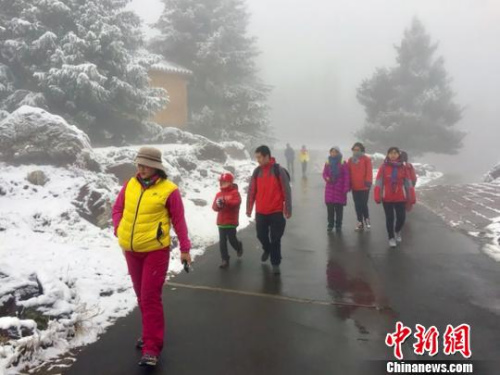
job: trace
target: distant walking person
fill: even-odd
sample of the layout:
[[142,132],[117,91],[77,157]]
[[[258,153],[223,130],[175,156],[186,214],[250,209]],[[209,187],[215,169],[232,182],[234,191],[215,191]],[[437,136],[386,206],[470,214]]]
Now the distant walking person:
[[249,188],[247,203],[247,216],[251,217],[254,205],[256,208],[256,222],[257,236],[263,247],[263,253],[261,257],[261,262],[266,262],[270,257],[273,268],[273,272],[276,276],[280,274],[280,266],[282,257],[281,252],[281,239],[284,233],[286,225],[286,220],[292,217],[292,200],[290,184],[290,179],[286,170],[279,165],[271,155],[270,147],[264,146],[259,146],[255,152],[256,158],[259,165],[255,170],[252,176]]
[[416,199],[415,190],[412,183],[407,169],[404,165],[400,158],[401,154],[397,147],[391,147],[388,151],[384,163],[378,170],[374,195],[375,200],[377,204],[383,203],[386,219],[386,223],[389,240],[389,246],[394,249],[398,243],[402,243],[402,237],[401,232],[405,223],[406,215],[406,203],[415,204]]
[[242,257],[243,249],[242,243],[237,239],[237,228],[239,224],[239,215],[241,203],[241,197],[237,186],[234,182],[234,176],[230,173],[225,173],[221,175],[219,182],[221,190],[217,194],[213,203],[213,210],[218,212],[217,220],[217,224],[219,228],[220,242],[220,249],[222,262],[219,268],[224,269],[228,268],[230,257],[228,253],[228,240],[237,253],[238,257]]
[[340,232],[342,228],[343,214],[344,207],[347,203],[347,194],[350,189],[350,181],[349,168],[348,164],[342,161],[342,154],[340,151],[339,147],[333,147],[330,151],[330,155],[324,167],[323,173],[323,177],[326,183],[325,192],[325,202],[327,206],[328,216],[328,222],[327,231],[331,233],[335,227],[337,232]]
[[157,364],[164,340],[164,314],[162,300],[162,291],[170,259],[170,230],[172,225],[179,239],[181,255],[181,260],[191,264],[190,245],[181,195],[177,186],[167,179],[167,174],[162,162],[161,151],[151,147],[143,147],[139,151],[135,160],[138,173],[123,186],[113,207],[112,217],[115,231],[120,245],[124,252],[129,272],[142,316],[142,336],[137,342],[136,346],[141,349],[143,354],[139,366],[153,366]]
[[292,145],[288,144],[287,145],[285,152],[285,156],[287,163],[287,169],[290,173],[293,180],[295,177],[295,173],[294,169],[295,161],[295,150],[290,146]]
[[301,163],[302,169],[302,177],[306,177],[307,175],[307,170],[308,164],[310,160],[309,152],[306,147],[307,146],[303,145],[300,151],[299,159]]
[[370,229],[371,227],[368,204],[369,196],[373,180],[372,160],[365,154],[365,148],[362,143],[356,142],[351,149],[353,154],[348,162],[350,171],[351,187],[358,222],[355,231],[363,231],[365,228]]

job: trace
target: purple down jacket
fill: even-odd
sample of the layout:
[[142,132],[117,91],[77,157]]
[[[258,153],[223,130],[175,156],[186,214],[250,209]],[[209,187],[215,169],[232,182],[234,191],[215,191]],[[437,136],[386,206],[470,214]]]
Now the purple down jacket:
[[325,203],[333,203],[346,205],[347,201],[347,194],[350,190],[350,180],[349,167],[347,163],[342,163],[340,166],[340,173],[336,180],[333,180],[330,165],[328,161],[324,167],[323,173],[323,177],[326,183],[325,192]]

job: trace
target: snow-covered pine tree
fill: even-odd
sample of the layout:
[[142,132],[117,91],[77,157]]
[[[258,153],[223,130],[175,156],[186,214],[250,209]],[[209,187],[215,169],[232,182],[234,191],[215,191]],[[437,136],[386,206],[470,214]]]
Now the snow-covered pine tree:
[[237,137],[251,143],[251,139],[268,137],[268,110],[267,99],[270,89],[259,80],[255,60],[258,54],[255,38],[248,35],[249,14],[244,0],[163,0],[165,9],[155,26],[160,35],[150,43],[153,49],[168,59],[184,66],[193,71],[193,80],[189,92],[191,124],[194,131],[215,139],[228,139]]
[[454,102],[454,93],[450,84],[451,80],[444,67],[443,57],[434,57],[437,47],[419,20],[414,18],[410,28],[406,30],[401,44],[395,47],[397,52],[397,66],[390,68],[379,68],[370,79],[363,81],[357,92],[358,101],[365,107],[366,117],[366,126],[357,133],[358,137],[367,143],[372,150],[383,150],[394,145],[398,146],[414,155],[419,155],[429,152],[455,154],[462,146],[462,139],[466,134],[452,127],[461,119],[463,109]]
[[166,104],[166,94],[164,90],[150,87],[146,68],[134,63],[134,53],[142,43],[140,19],[133,13],[124,9],[130,0],[0,0],[0,109],[11,111],[23,104],[39,106],[61,115],[71,122],[75,123],[95,138],[106,130],[112,133],[133,135],[138,126]]

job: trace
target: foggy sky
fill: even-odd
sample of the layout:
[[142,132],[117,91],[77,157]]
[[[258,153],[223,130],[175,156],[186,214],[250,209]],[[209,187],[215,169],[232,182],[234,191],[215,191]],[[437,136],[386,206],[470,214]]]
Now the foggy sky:
[[[261,78],[275,88],[269,101],[272,107],[271,118],[276,137],[283,143],[292,142],[298,147],[302,143],[326,149],[334,145],[348,146],[355,140],[353,134],[364,123],[364,111],[356,99],[356,89],[363,79],[370,77],[376,67],[395,65],[395,52],[393,45],[399,43],[414,15],[419,17],[434,40],[440,43],[437,53],[445,58],[445,66],[453,80],[452,86],[457,93],[456,100],[465,107],[464,118],[457,127],[468,132],[464,148],[458,157],[426,156],[425,161],[433,162],[440,170],[461,175],[461,180],[470,181],[477,179],[500,159],[500,0],[248,0],[249,8],[252,14],[250,32],[259,38]],[[147,22],[155,21],[162,8],[158,0],[134,0],[131,6]]]

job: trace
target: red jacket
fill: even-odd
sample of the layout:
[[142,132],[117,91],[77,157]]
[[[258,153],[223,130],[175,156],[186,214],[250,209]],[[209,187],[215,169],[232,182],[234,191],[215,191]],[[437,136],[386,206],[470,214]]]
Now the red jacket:
[[255,203],[257,213],[265,215],[282,212],[286,216],[292,214],[292,200],[290,182],[287,174],[284,169],[278,166],[272,157],[270,163],[262,167],[259,167],[255,170],[250,183],[247,201],[247,215],[251,215]]
[[370,189],[372,185],[373,181],[373,169],[371,160],[368,156],[364,155],[359,158],[358,163],[354,163],[351,157],[348,162],[350,170],[351,186],[352,191],[365,191]]
[[[217,221],[217,225],[222,226],[239,226],[239,214],[241,202],[241,197],[236,184],[234,184],[227,188],[222,189],[216,196],[213,203],[213,210],[218,212]],[[223,204],[222,208],[217,206],[217,202],[218,198],[223,200]]]
[[374,198],[377,203],[385,202],[389,203],[406,202],[412,204],[416,203],[415,189],[408,173],[408,168],[402,165],[398,168],[395,185],[392,187],[391,178],[394,165],[384,163],[378,170],[376,183],[374,193]]

